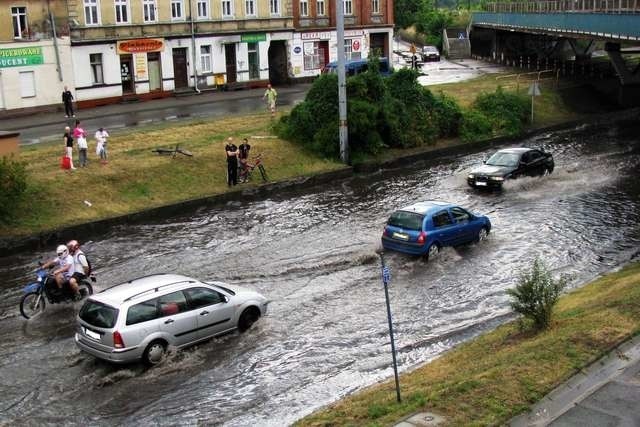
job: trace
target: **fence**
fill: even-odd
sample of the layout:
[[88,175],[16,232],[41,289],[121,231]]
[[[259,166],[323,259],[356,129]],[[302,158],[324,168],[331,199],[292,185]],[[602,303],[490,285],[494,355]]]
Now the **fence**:
[[640,13],[640,0],[560,0],[556,1],[542,1],[520,2],[498,3],[486,3],[483,9],[488,12],[501,13],[604,13],[619,14]]

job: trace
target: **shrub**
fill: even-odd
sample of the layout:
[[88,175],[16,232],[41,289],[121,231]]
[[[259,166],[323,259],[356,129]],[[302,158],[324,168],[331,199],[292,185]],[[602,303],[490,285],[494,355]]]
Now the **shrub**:
[[24,163],[16,161],[13,158],[3,157],[0,163],[0,222],[5,223],[9,222],[12,218],[15,212],[17,202],[21,200],[27,188],[27,176],[26,167]]
[[492,130],[491,124],[486,115],[479,111],[475,110],[467,110],[462,113],[461,123],[459,130],[459,134],[462,140],[466,142],[470,142],[484,139],[491,136]]
[[542,260],[536,259],[530,271],[523,271],[520,275],[517,286],[512,289],[508,289],[507,292],[512,298],[511,306],[514,311],[522,315],[533,322],[533,325],[536,330],[541,330],[549,327],[551,320],[553,308],[567,283],[567,278],[562,276],[559,280],[554,280]]
[[433,114],[433,118],[438,128],[438,133],[440,137],[449,137],[458,136],[463,117],[461,108],[457,103],[454,98],[441,92],[434,98]]
[[512,93],[506,92],[499,86],[494,93],[483,93],[479,95],[474,102],[473,107],[483,113],[490,119],[493,130],[496,132],[504,133],[509,136],[516,136],[522,133],[525,124],[530,114],[530,105],[528,100],[525,96]]

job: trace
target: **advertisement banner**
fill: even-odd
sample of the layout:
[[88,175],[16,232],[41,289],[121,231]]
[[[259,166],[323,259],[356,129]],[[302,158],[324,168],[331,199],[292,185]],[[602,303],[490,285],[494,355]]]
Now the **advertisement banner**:
[[151,52],[160,52],[164,50],[164,39],[149,39],[137,39],[118,41],[117,44],[117,53],[120,54],[142,53]]
[[42,51],[42,47],[17,47],[19,48],[0,49],[0,68],[16,67],[21,66],[36,65],[43,64],[44,60]]

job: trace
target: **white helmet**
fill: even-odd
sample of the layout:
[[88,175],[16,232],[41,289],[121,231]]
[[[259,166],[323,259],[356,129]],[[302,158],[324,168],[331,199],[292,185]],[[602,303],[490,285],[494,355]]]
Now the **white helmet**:
[[68,249],[66,245],[59,245],[56,251],[59,258],[63,258],[67,257],[69,253]]

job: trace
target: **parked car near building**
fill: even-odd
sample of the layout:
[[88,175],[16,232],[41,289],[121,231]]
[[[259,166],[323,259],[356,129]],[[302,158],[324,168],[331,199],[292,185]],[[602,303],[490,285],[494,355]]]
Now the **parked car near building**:
[[524,176],[537,176],[546,175],[552,173],[554,169],[554,162],[552,154],[536,149],[519,147],[521,148],[510,148],[500,150],[494,154],[480,166],[475,168],[470,171],[467,177],[467,182],[471,187],[478,188],[489,188],[500,189],[506,179],[512,179]]
[[480,241],[486,238],[491,229],[491,222],[486,216],[474,214],[459,206],[450,203],[435,201],[423,201],[401,208],[392,213],[387,222],[382,235],[382,248],[414,255],[421,255],[428,259],[436,255],[443,246],[456,246],[475,241]]
[[154,365],[162,361],[169,346],[182,348],[236,329],[244,332],[260,317],[266,314],[268,300],[256,292],[240,287],[217,282],[204,282],[178,274],[156,274],[129,281],[112,287],[87,299],[78,314],[75,342],[81,350],[103,360],[118,363],[142,361],[149,365]]
[[[351,76],[365,72],[368,70],[369,63],[369,59],[359,59],[355,60],[351,60],[345,61],[345,72],[347,76]],[[380,69],[379,70],[382,75],[389,75],[393,72],[393,68],[390,66],[388,58],[379,58]],[[337,61],[334,61],[327,64],[322,71],[323,74],[332,73],[337,73]]]
[[440,53],[438,49],[434,46],[423,46],[421,54],[422,60],[423,62],[434,61],[440,61]]

